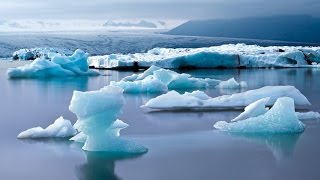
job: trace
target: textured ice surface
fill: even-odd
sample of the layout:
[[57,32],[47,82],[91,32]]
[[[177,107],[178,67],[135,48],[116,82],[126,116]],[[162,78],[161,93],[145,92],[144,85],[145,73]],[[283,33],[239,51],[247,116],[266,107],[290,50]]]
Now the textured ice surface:
[[126,92],[132,93],[147,92],[166,92],[170,89],[204,89],[209,87],[224,88],[232,89],[241,88],[245,88],[247,83],[243,82],[238,83],[234,78],[224,81],[206,78],[194,78],[190,76],[192,75],[186,74],[180,74],[173,71],[160,68],[156,66],[152,66],[141,74],[137,75],[135,74],[124,78],[118,82],[111,81],[110,85],[121,87]]
[[300,121],[301,120],[309,120],[316,119],[320,119],[320,114],[317,112],[310,111],[308,112],[296,112],[296,114]]
[[70,137],[76,134],[77,132],[73,127],[70,121],[69,120],[65,120],[63,117],[59,117],[55,122],[44,129],[42,127],[38,127],[32,128],[22,132],[17,137],[22,139],[25,138],[51,138],[66,137]]
[[152,64],[164,68],[180,68],[184,67],[205,68],[216,68],[223,67],[227,68],[246,67],[250,68],[251,67],[319,67],[318,63],[320,63],[320,47],[286,46],[270,46],[266,47],[254,45],[238,44],[227,44],[225,45],[208,47],[204,48],[179,48],[175,49],[169,48],[157,48],[150,50],[146,53],[124,54],[114,54],[102,56],[95,56],[88,58],[92,66],[109,68],[116,67],[122,67],[133,66],[133,62],[138,62],[139,66],[150,67]]
[[294,99],[287,97],[280,97],[275,103],[271,109],[263,115],[257,116],[258,117],[253,117],[240,121],[228,123],[224,121],[219,121],[213,125],[215,128],[221,131],[231,132],[238,133],[299,133],[304,131],[305,125],[301,122],[299,120],[295,112]]
[[236,109],[243,108],[260,99],[265,98],[270,98],[266,105],[270,106],[274,104],[276,100],[280,97],[289,97],[293,98],[296,105],[310,105],[310,102],[308,100],[299,90],[292,86],[266,86],[261,88],[247,91],[242,93],[238,93],[230,95],[225,95],[214,98],[204,99],[198,98],[195,96],[190,97],[189,93],[181,94],[175,91],[171,91],[165,94],[159,96],[148,101],[143,107],[151,109],[162,110],[187,109]]
[[9,68],[7,73],[10,78],[33,78],[54,77],[77,76],[92,76],[99,75],[99,71],[89,69],[87,60],[89,55],[83,51],[78,49],[74,53],[73,55],[69,56],[65,56],[57,55],[53,56],[50,60],[46,59],[39,59],[41,58],[35,60],[31,63],[26,65],[15,68]]
[[38,58],[49,59],[50,59],[55,56],[60,55],[72,54],[70,51],[44,47],[45,48],[40,48],[22,49],[18,50],[13,53],[13,59],[16,60],[33,60]]
[[252,103],[245,108],[243,113],[242,113],[238,116],[235,118],[231,120],[233,122],[242,120],[247,119],[251,117],[254,117],[259,116],[265,114],[268,110],[266,106],[270,98],[268,97],[266,98],[264,98]]
[[117,119],[125,102],[123,95],[123,91],[121,88],[113,86],[107,86],[97,91],[84,92],[74,91],[74,93],[69,108],[72,112],[76,114],[78,119],[74,126],[81,134],[70,139],[79,142],[86,140],[83,149],[89,151],[106,151],[111,152],[134,153],[143,153],[148,150],[144,147],[121,138],[120,136],[120,130],[129,125]]

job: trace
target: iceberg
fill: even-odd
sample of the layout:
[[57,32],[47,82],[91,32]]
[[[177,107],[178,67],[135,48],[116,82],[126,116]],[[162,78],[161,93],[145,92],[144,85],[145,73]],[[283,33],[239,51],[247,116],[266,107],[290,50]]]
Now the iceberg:
[[83,51],[79,49],[75,51],[73,55],[69,56],[56,55],[49,59],[42,59],[40,58],[35,60],[31,63],[26,65],[15,68],[10,68],[6,71],[9,78],[36,78],[55,77],[78,76],[94,76],[99,75],[99,71],[89,69],[88,63],[87,58],[88,60],[88,54]]
[[252,103],[246,107],[245,106],[244,112],[240,114],[240,115],[235,118],[230,121],[232,122],[239,121],[247,119],[251,117],[256,117],[264,114],[269,110],[266,107],[266,105],[270,99],[269,97],[265,98],[264,98]]
[[78,142],[85,141],[83,149],[87,151],[103,151],[121,153],[139,154],[147,152],[146,148],[133,142],[127,140],[120,137],[120,130],[128,126],[128,125],[116,118],[121,114],[121,110],[125,103],[123,95],[123,91],[121,88],[113,86],[107,86],[97,91],[84,92],[74,91],[69,108],[71,112],[77,115],[78,119],[74,126],[81,134],[70,139]]
[[226,45],[198,48],[154,48],[145,53],[123,54],[113,54],[101,56],[93,56],[89,58],[90,66],[97,68],[123,68],[134,67],[134,64],[138,64],[139,67],[148,67],[155,65],[164,68],[174,69],[183,68],[240,68],[283,67],[320,67],[320,47],[287,46],[269,46],[265,47],[256,45],[236,44],[224,44]]
[[259,116],[253,117],[240,121],[228,123],[224,121],[219,121],[214,124],[214,127],[219,130],[222,131],[234,133],[267,133],[265,134],[274,133],[300,133],[304,131],[305,126],[298,118],[295,112],[294,99],[287,97],[280,97],[269,111],[264,114]]
[[16,137],[20,139],[35,138],[61,138],[70,137],[76,134],[77,133],[76,129],[74,129],[70,121],[68,120],[66,120],[61,116],[52,124],[48,126],[48,127],[44,129],[41,127],[35,127],[22,132]]
[[[254,102],[261,99],[266,98],[270,98],[265,105],[267,106],[271,106],[275,103],[278,98],[283,97],[289,97],[293,99],[296,105],[310,105],[310,102],[308,100],[299,90],[292,86],[266,86],[261,88],[240,93],[229,95],[225,95],[213,98],[209,97],[203,92],[179,94],[178,92],[174,91],[170,91],[165,94],[159,96],[155,98],[149,100],[146,104],[140,107],[152,110],[168,110],[191,109],[195,110],[218,109],[242,109]],[[265,101],[261,101],[261,102],[257,104],[259,107],[263,105]],[[206,98],[199,98],[200,95]],[[246,109],[250,110],[251,108]]]
[[195,78],[188,74],[180,74],[176,72],[169,70],[163,69],[159,67],[155,66],[151,66],[151,67],[141,74],[137,75],[135,74],[124,78],[118,82],[112,81],[109,85],[121,87],[125,92],[129,93],[150,92],[148,93],[157,92],[166,92],[173,89],[205,89],[210,87],[231,89],[235,89],[246,88],[247,86],[245,82],[238,83],[234,78],[232,78],[226,81],[217,80],[208,78]]
[[311,111],[307,112],[296,112],[296,114],[299,120],[303,121],[304,120],[311,120],[320,119],[320,113]]

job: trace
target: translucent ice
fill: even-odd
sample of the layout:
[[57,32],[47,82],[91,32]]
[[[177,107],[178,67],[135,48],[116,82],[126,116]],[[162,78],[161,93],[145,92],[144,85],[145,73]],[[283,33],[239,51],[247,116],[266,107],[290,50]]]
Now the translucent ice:
[[63,117],[59,117],[55,122],[46,128],[44,129],[40,127],[38,127],[32,128],[22,132],[17,137],[22,139],[25,138],[49,138],[66,137],[70,137],[76,134],[77,132],[73,127],[70,121],[69,120],[65,120]]
[[77,115],[78,119],[74,127],[79,130],[82,134],[70,139],[80,142],[86,140],[83,149],[89,151],[106,151],[111,152],[134,153],[143,153],[148,150],[144,147],[119,137],[120,130],[128,125],[117,119],[125,102],[123,95],[123,91],[121,88],[113,86],[107,86],[97,91],[83,92],[75,91],[72,98],[69,108],[71,111]]
[[263,115],[258,116],[249,118],[244,120],[230,123],[224,121],[220,121],[214,124],[214,126],[217,130],[236,133],[299,133],[304,131],[305,125],[301,122],[299,120],[295,112],[294,101],[292,98],[286,97],[280,97],[275,103],[271,109]]
[[239,82],[241,83],[236,82],[234,78],[232,78],[228,81],[224,81],[206,78],[205,79],[201,78],[194,78],[190,76],[192,75],[186,74],[180,74],[170,70],[166,70],[156,66],[152,66],[143,73],[138,75],[134,75],[123,78],[120,82],[114,82],[114,81],[109,84],[120,87],[126,92],[134,93],[143,92],[166,92],[170,89],[204,89],[209,87],[224,88],[241,88],[246,87],[246,82]]
[[15,68],[8,68],[7,75],[11,78],[35,78],[54,77],[77,76],[92,76],[99,75],[99,71],[89,69],[87,60],[89,55],[83,51],[78,49],[74,53],[74,54],[68,57],[66,56],[56,55],[51,58],[51,60],[45,59],[35,59],[32,63],[22,66]]
[[242,93],[238,93],[230,95],[225,95],[214,98],[202,99],[195,96],[191,97],[188,93],[180,94],[175,91],[171,91],[165,94],[159,96],[150,100],[142,107],[150,109],[159,110],[189,109],[241,109],[260,99],[265,98],[270,98],[266,105],[271,107],[279,97],[289,97],[293,98],[296,105],[310,105],[310,102],[308,100],[299,90],[292,86],[266,86],[259,89],[251,90]]

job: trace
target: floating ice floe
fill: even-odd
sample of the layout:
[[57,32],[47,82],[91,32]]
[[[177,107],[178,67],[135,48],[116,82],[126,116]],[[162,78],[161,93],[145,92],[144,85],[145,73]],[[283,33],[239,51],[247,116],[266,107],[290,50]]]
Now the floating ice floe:
[[77,76],[94,76],[99,75],[99,71],[89,69],[88,63],[87,58],[88,60],[88,54],[83,51],[79,49],[74,52],[74,54],[70,56],[66,56],[56,55],[49,59],[39,59],[41,58],[35,60],[31,63],[26,65],[15,68],[8,68],[7,75],[11,78],[33,78],[54,77]]
[[41,127],[37,127],[29,129],[20,133],[17,137],[21,139],[30,138],[61,138],[70,137],[76,134],[77,132],[73,127],[70,121],[69,120],[65,120],[63,117],[59,117],[55,122],[44,129]]
[[[254,102],[263,98],[270,98],[265,105],[265,101],[255,104],[255,106],[259,106],[264,105],[271,106],[275,103],[278,98],[283,97],[289,97],[293,98],[296,105],[310,105],[310,102],[308,100],[299,90],[292,86],[266,86],[259,89],[251,90],[242,93],[238,93],[230,95],[225,95],[213,98],[209,97],[203,92],[197,92],[181,94],[175,91],[170,91],[167,93],[159,96],[148,101],[145,105],[141,106],[142,108],[146,108],[150,110],[168,110],[191,109],[197,110],[206,109],[242,109]],[[247,107],[247,111],[249,111],[251,107]],[[262,108],[259,113],[264,111]]]
[[97,91],[83,92],[75,91],[72,98],[69,108],[72,112],[76,114],[78,119],[74,126],[81,134],[70,139],[78,142],[85,141],[83,149],[89,151],[104,151],[120,153],[143,153],[147,151],[146,148],[133,142],[124,139],[119,136],[120,130],[124,128],[128,125],[117,119],[125,102],[123,95],[123,91],[121,88],[113,86],[107,86]]
[[310,111],[308,112],[296,112],[296,114],[299,120],[303,121],[304,120],[313,120],[320,119],[320,114],[317,112]]
[[259,115],[255,117],[250,117],[246,119],[240,121],[234,122],[229,123],[225,121],[219,121],[214,124],[215,128],[221,131],[236,133],[295,133],[300,133],[304,131],[305,126],[298,118],[295,112],[295,107],[293,99],[288,97],[280,97],[275,103],[272,108],[263,115]]
[[118,82],[113,81],[109,84],[120,87],[126,92],[132,93],[147,92],[166,92],[172,89],[204,89],[209,87],[233,89],[245,88],[248,85],[244,82],[238,83],[234,78],[224,81],[214,79],[206,78],[195,78],[188,74],[180,74],[173,71],[160,68],[156,66],[152,66],[143,73],[138,75],[136,74],[124,78]]
[[132,67],[136,64],[141,67],[148,67],[155,65],[164,68],[225,68],[239,68],[244,67],[248,68],[255,67],[320,67],[320,47],[285,46],[272,46],[266,47],[254,45],[238,44],[228,44],[224,45],[201,48],[179,48],[175,49],[171,48],[157,48],[150,50],[146,53],[124,54],[113,54],[102,56],[94,56],[89,58],[90,66],[98,68],[123,68]]

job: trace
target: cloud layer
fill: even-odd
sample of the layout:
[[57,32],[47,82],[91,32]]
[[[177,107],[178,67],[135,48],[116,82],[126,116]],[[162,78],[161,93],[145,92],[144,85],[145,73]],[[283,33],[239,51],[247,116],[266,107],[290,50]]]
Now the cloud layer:
[[271,0],[267,1],[263,0],[182,0],[96,0],[45,0],[9,0],[11,1],[0,0],[0,17],[7,19],[67,19],[113,19],[136,18],[188,19],[201,19],[224,18],[234,18],[250,16],[260,16],[298,14],[304,14],[316,16],[320,16],[320,0]]

